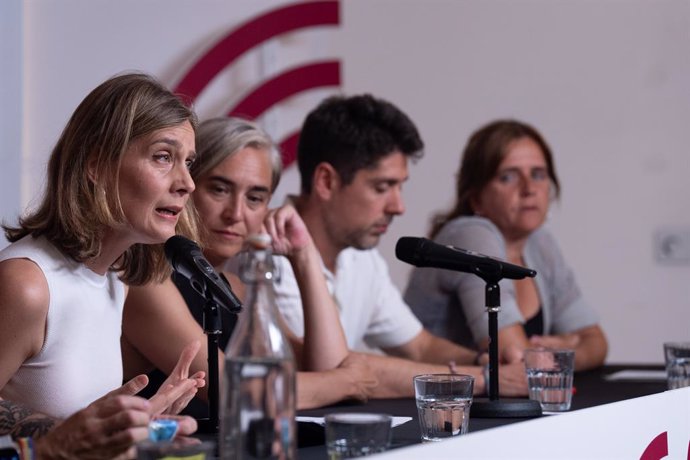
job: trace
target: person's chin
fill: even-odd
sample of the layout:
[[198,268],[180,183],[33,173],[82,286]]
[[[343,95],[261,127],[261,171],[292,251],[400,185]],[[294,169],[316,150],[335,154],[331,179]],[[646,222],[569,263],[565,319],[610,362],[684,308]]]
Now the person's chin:
[[358,239],[356,243],[351,246],[356,247],[354,248],[361,250],[369,250],[374,248],[379,245],[380,239],[380,235],[368,235],[367,237]]
[[218,244],[213,244],[213,251],[218,255],[225,259],[230,259],[237,255],[242,249],[242,242],[231,242],[225,241]]

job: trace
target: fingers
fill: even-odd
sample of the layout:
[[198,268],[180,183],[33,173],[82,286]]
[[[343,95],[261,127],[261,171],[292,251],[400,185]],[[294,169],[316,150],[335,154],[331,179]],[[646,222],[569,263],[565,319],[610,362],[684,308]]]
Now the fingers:
[[112,394],[116,392],[114,391],[103,397],[91,404],[84,410],[77,413],[78,414],[83,413],[87,417],[94,417],[104,419],[124,411],[134,411],[148,414],[151,409],[151,405],[149,401],[144,398],[135,396]]
[[190,390],[185,393],[173,402],[168,409],[163,412],[169,414],[179,414],[189,403],[196,395],[198,391],[196,386]]
[[149,399],[151,406],[151,414],[156,415],[163,413],[177,401],[192,391],[196,394],[196,381],[189,379],[185,379],[174,384],[168,383],[163,385],[155,395]]
[[116,395],[102,398],[68,418],[58,425],[43,438],[40,448],[42,458],[53,458],[55,453],[60,453],[60,458],[118,458],[127,452],[133,444],[147,438],[148,434],[148,423],[150,419],[148,401],[140,397],[121,395]]
[[276,209],[267,212],[263,225],[266,232],[268,234],[272,237],[273,240],[277,239],[279,233],[277,228],[276,219]]
[[195,381],[196,383],[196,387],[199,388],[204,387],[206,383],[205,378],[205,372],[203,371],[199,371],[189,377],[190,379]]
[[509,364],[514,363],[518,363],[523,361],[524,355],[523,350],[517,347],[513,346],[509,346],[504,350],[503,357],[504,361]]
[[101,400],[120,395],[128,396],[132,396],[137,394],[148,385],[148,377],[144,374],[140,374],[129,381],[120,387],[110,392],[101,398]]
[[197,421],[193,418],[189,416],[182,416],[177,415],[173,416],[166,416],[166,418],[177,420],[178,426],[177,436],[187,436],[192,434],[196,432],[198,428]]
[[196,340],[191,342],[186,346],[181,353],[177,363],[171,375],[176,377],[180,379],[186,379],[189,374],[189,370],[194,358],[198,352],[201,345],[200,341]]
[[514,364],[502,366],[500,367],[499,378],[500,383],[499,386],[501,394],[507,396],[524,396],[528,394],[527,379],[524,367],[521,363],[514,363]]
[[135,411],[128,410],[118,413],[104,420],[101,431],[105,434],[104,438],[104,444],[116,449],[125,450],[134,444],[148,438],[148,425],[151,418],[149,412]]
[[284,212],[282,212],[283,208],[269,210],[264,221],[264,226],[266,231],[271,237],[273,250],[275,253],[284,255],[289,253],[291,248],[286,233],[286,217]]
[[175,440],[175,444],[177,445],[184,446],[192,446],[201,444],[202,441],[200,439],[192,437],[180,436],[176,436]]
[[275,253],[288,256],[294,255],[295,251],[300,251],[310,244],[310,236],[306,227],[293,206],[288,204],[268,212],[264,221],[264,226],[267,232],[272,238],[272,245]]

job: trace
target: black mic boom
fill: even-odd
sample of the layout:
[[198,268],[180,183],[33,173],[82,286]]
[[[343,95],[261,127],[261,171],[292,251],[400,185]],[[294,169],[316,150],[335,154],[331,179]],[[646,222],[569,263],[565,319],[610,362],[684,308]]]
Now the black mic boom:
[[192,287],[202,296],[208,298],[207,293],[211,295],[214,301],[232,312],[239,312],[242,307],[241,303],[232,291],[230,285],[227,280],[222,274],[218,274],[204,256],[200,248],[195,242],[179,235],[175,235],[168,239],[164,246],[165,254],[174,271],[188,279]]
[[496,282],[503,278],[514,279],[520,279],[536,276],[536,271],[531,269],[509,263],[502,260],[471,251],[451,246],[445,246],[431,241],[425,238],[413,237],[401,237],[396,244],[396,257],[400,260],[419,267],[433,267],[474,274],[487,281]]

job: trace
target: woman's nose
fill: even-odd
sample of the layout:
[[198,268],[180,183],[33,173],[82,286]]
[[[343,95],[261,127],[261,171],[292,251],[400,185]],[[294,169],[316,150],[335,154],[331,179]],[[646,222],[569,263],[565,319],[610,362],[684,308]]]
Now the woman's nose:
[[241,204],[239,200],[235,198],[230,198],[227,202],[224,208],[223,217],[228,220],[237,221],[241,219],[242,215],[242,208]]
[[174,183],[175,191],[179,193],[186,194],[191,194],[195,189],[195,184],[188,169],[185,164],[179,167],[180,172],[178,175],[178,177]]

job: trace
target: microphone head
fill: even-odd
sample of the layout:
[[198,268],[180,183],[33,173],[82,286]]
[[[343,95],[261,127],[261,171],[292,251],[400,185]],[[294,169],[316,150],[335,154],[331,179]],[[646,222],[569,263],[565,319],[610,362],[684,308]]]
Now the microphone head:
[[166,258],[175,270],[178,263],[176,263],[178,255],[190,253],[193,251],[200,251],[200,247],[193,241],[181,235],[174,235],[167,240],[164,245],[164,250]]
[[395,248],[395,254],[397,259],[410,264],[417,266],[423,261],[423,250],[427,240],[425,238],[404,236],[404,237],[399,238]]

